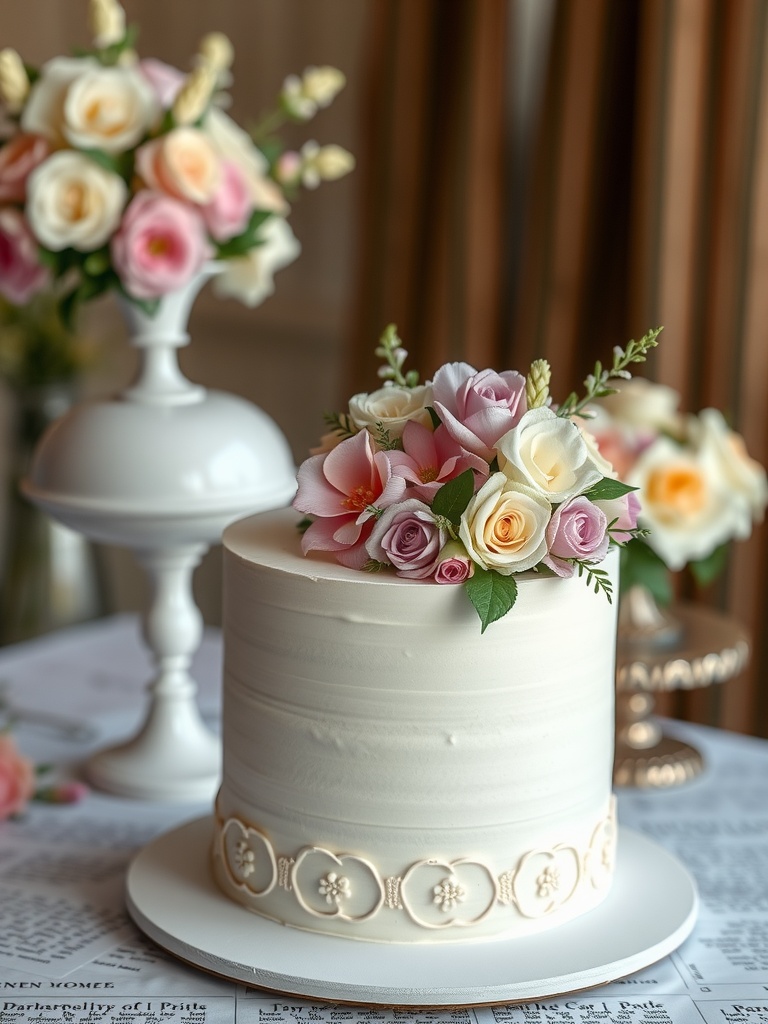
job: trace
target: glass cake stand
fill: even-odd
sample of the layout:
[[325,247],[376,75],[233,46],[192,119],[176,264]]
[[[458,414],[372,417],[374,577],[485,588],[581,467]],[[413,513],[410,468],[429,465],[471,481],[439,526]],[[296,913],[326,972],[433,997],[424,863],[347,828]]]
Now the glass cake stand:
[[297,997],[392,1007],[436,1007],[502,1004],[569,993],[619,979],[655,963],[676,949],[692,931],[699,905],[695,885],[686,869],[673,855],[645,837],[628,830],[619,830],[616,871],[612,888],[603,903],[589,913],[560,926],[525,938],[445,942],[437,944],[375,943],[307,932],[259,917],[223,895],[214,882],[210,864],[214,821],[208,817],[189,822],[153,841],[136,856],[127,875],[127,904],[133,920],[151,939],[182,961],[232,981]]

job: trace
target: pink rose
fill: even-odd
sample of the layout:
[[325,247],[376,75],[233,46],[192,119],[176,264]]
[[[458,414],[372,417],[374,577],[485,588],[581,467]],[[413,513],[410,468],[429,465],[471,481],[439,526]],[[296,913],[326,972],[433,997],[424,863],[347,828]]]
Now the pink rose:
[[641,503],[636,491],[631,491],[621,497],[609,500],[599,500],[594,503],[606,516],[607,526],[610,537],[618,544],[623,544],[632,539],[633,533],[636,529],[641,508]]
[[463,583],[474,574],[474,564],[462,544],[458,541],[451,540],[446,543],[441,552],[434,574],[435,582],[442,584],[450,584],[454,585]]
[[488,475],[488,464],[482,459],[465,451],[451,436],[442,424],[434,432],[415,420],[406,422],[402,435],[403,451],[395,450],[388,451],[386,455],[396,475],[402,476],[409,484],[409,495],[430,503],[442,485],[468,469],[473,469],[484,478]]
[[143,299],[159,297],[177,289],[193,277],[212,254],[201,215],[192,207],[166,196],[147,190],[138,193],[126,209],[122,222],[111,243],[111,249],[114,266],[127,292],[137,298]]
[[29,175],[51,152],[50,144],[44,136],[32,133],[20,133],[11,138],[0,150],[0,202],[24,202],[26,195],[26,182]]
[[317,518],[302,536],[302,549],[305,554],[311,550],[332,551],[338,562],[351,568],[361,569],[368,559],[365,543],[371,531],[376,508],[384,508],[402,498],[406,484],[402,478],[392,475],[390,466],[383,452],[375,451],[369,431],[362,430],[329,452],[310,457],[300,466],[297,474],[298,488],[292,507]]
[[242,233],[247,226],[254,208],[251,196],[251,190],[243,172],[236,164],[224,159],[221,163],[221,175],[219,185],[210,203],[201,207],[201,212],[211,236],[218,242],[224,242]]
[[170,108],[186,79],[186,75],[174,67],[154,58],[145,58],[140,61],[138,66],[140,72],[150,85],[159,104],[166,109]]
[[433,383],[433,405],[449,433],[466,450],[489,462],[494,458],[496,441],[516,425],[526,410],[525,377],[515,371],[498,372],[488,369],[478,372],[466,363],[450,363],[441,367],[435,375]]
[[559,576],[568,577],[573,575],[575,567],[568,559],[575,559],[593,562],[602,561],[606,554],[610,540],[607,530],[607,520],[604,512],[582,495],[560,504],[552,515],[546,531],[546,540],[548,552],[541,561]]
[[439,527],[430,508],[418,499],[410,498],[387,508],[378,519],[366,544],[366,549],[372,559],[393,565],[400,576],[418,579],[423,579],[433,575],[445,538],[445,531]]
[[20,211],[12,207],[0,208],[0,293],[9,301],[17,305],[23,305],[35,294],[45,288],[49,283],[49,271],[40,262],[38,256],[38,245]]
[[4,820],[24,810],[29,799],[33,796],[35,788],[35,774],[32,762],[20,754],[12,737],[7,734],[0,734],[0,820]]

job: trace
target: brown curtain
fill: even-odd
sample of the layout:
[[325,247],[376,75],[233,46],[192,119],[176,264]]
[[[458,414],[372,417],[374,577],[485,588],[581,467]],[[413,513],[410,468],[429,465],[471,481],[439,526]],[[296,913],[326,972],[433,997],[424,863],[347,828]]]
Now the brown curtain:
[[[371,116],[362,167],[366,182],[358,298],[351,335],[348,384],[363,390],[371,387],[371,341],[386,322],[395,321],[425,375],[446,358],[462,357],[478,366],[523,367],[540,355],[552,362],[558,394],[577,386],[594,361],[654,325],[665,325],[662,343],[646,367],[647,375],[680,390],[685,410],[719,407],[744,436],[753,458],[768,463],[768,0],[555,0],[535,137],[527,153],[515,152],[509,138],[509,47],[517,0],[457,0],[413,3],[378,0],[371,38]],[[738,680],[662,701],[661,710],[735,730],[768,734],[768,525],[734,546],[727,574],[704,595],[681,583],[681,596],[722,608],[745,624],[753,637],[751,665]],[[525,211],[520,231],[512,210]]]

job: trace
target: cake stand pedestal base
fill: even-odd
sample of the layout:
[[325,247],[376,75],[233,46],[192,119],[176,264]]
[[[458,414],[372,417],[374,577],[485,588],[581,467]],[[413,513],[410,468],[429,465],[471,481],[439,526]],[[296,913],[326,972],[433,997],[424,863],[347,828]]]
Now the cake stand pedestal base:
[[702,772],[704,765],[703,756],[698,750],[683,741],[664,733],[651,749],[640,750],[617,743],[614,765],[614,783],[618,786],[627,786],[653,788],[664,788],[681,784],[691,780]]
[[695,886],[683,864],[647,837],[623,829],[619,833],[615,881],[605,901],[591,912],[561,926],[525,938],[445,942],[437,944],[377,943],[316,934],[285,926],[255,915],[224,896],[213,881],[210,864],[214,819],[208,817],[185,824],[151,842],[133,860],[127,876],[127,907],[136,924],[154,941],[181,960],[229,980],[293,996],[331,1001],[395,1007],[437,1007],[511,1003],[579,991],[627,976],[654,963],[676,949],[690,933],[695,922],[698,901]]

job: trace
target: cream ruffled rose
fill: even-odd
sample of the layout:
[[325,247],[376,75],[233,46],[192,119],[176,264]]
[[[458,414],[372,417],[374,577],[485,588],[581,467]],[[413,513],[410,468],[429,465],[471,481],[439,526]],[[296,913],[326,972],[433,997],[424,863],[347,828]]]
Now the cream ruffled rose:
[[46,248],[57,251],[70,247],[86,253],[103,245],[117,228],[127,196],[127,187],[120,177],[106,170],[81,153],[67,150],[56,152],[33,171],[27,182],[28,197],[27,214],[33,233]]
[[542,407],[530,410],[524,414],[517,425],[500,438],[496,444],[502,470],[512,479],[531,487],[555,505],[586,491],[604,476],[598,468],[579,427],[569,418],[559,417],[549,408]]
[[380,423],[389,433],[392,438],[400,438],[407,423],[413,419],[425,426],[431,426],[431,418],[427,408],[432,402],[432,389],[430,385],[422,385],[411,388],[387,386],[370,393],[361,393],[350,398],[349,411],[352,420],[359,429],[366,428],[373,433]]
[[459,537],[473,561],[502,575],[508,575],[529,569],[538,564],[547,553],[546,530],[551,514],[551,505],[540,493],[526,485],[510,481],[504,473],[494,473],[483,485],[470,501],[460,520]]
[[96,148],[111,153],[125,152],[139,142],[157,117],[158,107],[153,90],[142,74],[135,67],[104,67],[89,58],[75,58],[57,57],[44,65],[41,76],[32,88],[21,119],[23,130],[40,133],[59,144],[63,142],[79,148]]
[[[723,476],[732,495],[744,502],[746,514],[754,521],[762,521],[768,499],[768,484],[764,467],[749,456],[743,437],[730,428],[720,411],[710,408],[702,411],[697,418],[692,418],[691,435],[701,451],[713,459]],[[747,524],[742,536],[749,536],[751,526]]]

